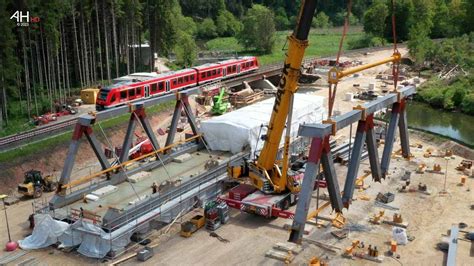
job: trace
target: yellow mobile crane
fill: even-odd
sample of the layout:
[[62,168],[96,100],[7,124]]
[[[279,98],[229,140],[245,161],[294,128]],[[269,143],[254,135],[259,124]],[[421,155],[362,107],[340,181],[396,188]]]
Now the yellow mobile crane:
[[[246,162],[244,166],[235,166],[229,167],[230,175],[237,178],[248,175],[252,181],[254,188],[240,186],[230,191],[229,196],[223,199],[232,207],[270,217],[278,216],[288,218],[289,213],[285,214],[276,213],[274,208],[283,210],[287,209],[291,203],[295,203],[297,194],[300,190],[300,185],[288,173],[288,159],[293,98],[294,93],[298,90],[297,84],[305,50],[308,45],[308,37],[316,7],[316,0],[304,0],[301,5],[297,25],[292,35],[288,37],[288,48],[280,82],[278,88],[268,129],[263,148],[256,160]],[[285,124],[287,128],[286,132],[284,150],[281,168],[276,160]],[[258,203],[250,204],[252,199],[258,200]],[[259,194],[254,193],[258,189]]]

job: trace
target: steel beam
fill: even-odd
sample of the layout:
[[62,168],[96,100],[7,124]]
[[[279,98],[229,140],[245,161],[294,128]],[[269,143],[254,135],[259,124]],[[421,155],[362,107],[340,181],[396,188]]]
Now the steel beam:
[[189,123],[194,135],[200,134],[192,109],[189,103],[188,94],[186,93],[177,93],[176,96],[176,103],[172,119],[167,138],[165,146],[171,145],[174,141],[178,123],[181,116],[181,112],[184,111],[187,118],[188,123]]
[[394,103],[392,107],[391,117],[387,131],[383,153],[381,163],[382,177],[385,178],[388,174],[389,166],[395,138],[396,133],[396,129],[398,125],[399,121],[400,111],[400,103]]
[[[339,213],[342,212],[343,206],[340,191],[339,185],[332,157],[332,154],[330,150],[324,150],[321,157],[321,161],[323,168],[324,175],[327,183],[328,194],[329,194],[331,205],[334,210]],[[329,140],[328,143],[329,146]]]
[[407,159],[410,155],[410,149],[408,133],[407,118],[405,101],[403,100],[400,108],[399,127],[400,139],[402,151],[402,156]]
[[[363,115],[368,116],[376,112],[385,108],[391,104],[395,103],[402,99],[415,93],[416,91],[415,86],[408,86],[403,88],[397,93],[392,93],[380,98],[362,105],[360,109],[364,109],[364,111],[360,110],[353,110],[349,112],[339,116],[333,119],[335,126],[336,131],[345,127],[364,118]],[[300,126],[298,135],[308,137],[317,137],[324,138],[332,133],[332,124],[304,124]]]
[[323,150],[323,144],[324,140],[320,138],[312,138],[311,145],[310,143],[309,157],[307,161],[305,171],[298,202],[296,209],[289,240],[291,242],[300,244],[301,242],[304,232],[304,228],[307,220],[307,216],[310,206],[311,197],[318,172],[320,161]]
[[106,158],[101,146],[93,134],[92,126],[95,122],[95,117],[90,115],[84,115],[79,118],[72,135],[72,139],[69,148],[59,182],[58,189],[59,193],[63,184],[69,183],[77,152],[79,148],[81,139],[83,135],[85,135],[101,165],[102,169],[106,169],[110,167],[110,165]]
[[122,153],[120,154],[119,163],[121,163],[127,161],[129,157],[129,152],[133,142],[133,138],[136,125],[136,120],[134,115],[133,112],[130,118],[126,133],[122,147]]
[[456,264],[456,257],[458,240],[459,228],[457,225],[453,225],[451,228],[451,230],[449,240],[449,246],[447,260],[446,265],[449,266],[455,266]]
[[366,138],[367,125],[367,121],[360,120],[358,124],[355,139],[350,161],[346,178],[345,182],[343,195],[342,200],[344,207],[348,208],[352,201],[353,194],[355,186],[356,179],[357,179],[362,152]]
[[104,151],[101,145],[95,136],[92,131],[89,133],[87,133],[85,134],[88,141],[100,163],[103,170],[111,167],[104,153]]
[[180,98],[176,102],[174,111],[168,133],[165,146],[167,146],[171,145],[174,141],[175,135],[177,128],[178,123],[181,116],[182,106],[183,104]]
[[372,179],[375,181],[380,182],[382,174],[381,175],[381,170],[378,152],[376,139],[375,134],[373,121],[372,123],[368,125],[368,127],[366,135],[366,141],[369,159],[371,171]]

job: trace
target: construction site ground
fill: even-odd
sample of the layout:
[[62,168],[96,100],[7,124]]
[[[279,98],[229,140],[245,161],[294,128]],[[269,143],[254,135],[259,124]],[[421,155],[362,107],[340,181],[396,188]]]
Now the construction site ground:
[[[444,157],[423,158],[423,155],[428,147],[441,152],[452,146],[452,142],[427,138],[424,133],[410,131],[410,144],[418,143],[422,145],[422,149],[413,147],[411,151],[414,157],[409,161],[396,155],[392,158],[389,177],[380,183],[373,182],[370,176],[366,178],[365,184],[368,188],[363,191],[355,191],[353,203],[348,210],[344,210],[344,215],[347,219],[346,228],[351,231],[346,239],[338,240],[329,233],[338,228],[331,227],[317,227],[308,223],[306,229],[310,232],[305,237],[339,247],[334,254],[303,240],[303,251],[294,257],[292,264],[306,264],[314,255],[329,260],[331,265],[359,265],[376,264],[376,262],[360,259],[348,259],[341,256],[345,249],[351,245],[352,240],[361,240],[367,245],[377,246],[382,255],[390,248],[389,243],[392,238],[392,226],[383,224],[375,225],[369,223],[369,217],[383,209],[373,205],[377,193],[395,192],[395,200],[390,205],[401,208],[399,212],[408,225],[407,232],[414,239],[406,245],[398,247],[399,260],[386,257],[383,263],[387,265],[445,265],[446,254],[436,249],[436,244],[441,241],[452,225],[464,222],[469,226],[463,230],[474,231],[474,215],[470,207],[474,202],[474,179],[468,178],[465,186],[459,186],[461,173],[454,169],[463,158],[455,154],[448,163],[446,187],[448,191],[447,196],[440,196],[439,192],[443,189],[444,175],[432,173],[416,174],[415,171],[420,163],[424,163],[430,168],[436,163],[441,165],[444,173],[446,164]],[[289,231],[283,228],[285,224],[292,224],[291,220],[279,219],[268,219],[231,209],[231,220],[216,231],[218,235],[228,240],[228,244],[208,235],[209,231],[201,229],[189,238],[179,237],[180,224],[194,215],[197,210],[181,217],[170,227],[165,227],[159,231],[153,231],[149,237],[155,247],[155,256],[141,264],[148,265],[211,265],[215,264],[266,265],[282,264],[285,262],[265,257],[265,253],[277,243],[288,241]],[[14,265],[30,260],[42,265],[93,264],[110,263],[104,261],[87,258],[77,253],[61,251],[53,247],[31,251],[11,262]],[[9,222],[13,240],[20,240],[32,232],[28,228],[28,217],[32,210],[32,200],[23,200],[8,208]],[[381,71],[387,70],[389,66],[382,66],[377,69],[368,70],[357,78],[350,77],[339,85],[335,109],[345,113],[360,103],[343,101],[346,92],[356,92],[352,84],[356,82],[363,86],[375,81],[374,76]],[[470,242],[458,240],[457,265],[471,265],[474,260],[474,244]],[[412,171],[411,185],[416,186],[420,183],[426,184],[431,196],[419,192],[399,193],[395,190],[405,183],[400,178],[406,170]],[[365,63],[391,55],[391,51],[387,50],[368,55],[360,55],[359,59]],[[338,165],[337,170],[340,187],[343,188],[347,167]],[[302,92],[310,92],[327,97],[327,86],[322,86],[318,89],[302,89]],[[6,243],[8,239],[5,222],[0,222],[0,243]],[[369,168],[368,159],[361,163],[359,171],[360,175]],[[463,147],[461,155],[472,158],[473,151]],[[121,263],[133,266],[139,262],[133,257]],[[141,247],[137,245],[121,257],[131,256]],[[321,215],[326,217],[333,216],[329,206]],[[349,128],[339,132],[341,139],[348,136]],[[385,210],[385,216],[391,219],[393,211]],[[316,209],[316,199],[313,197],[311,210]],[[0,254],[0,258],[10,254],[2,250]],[[358,199],[361,195],[367,196],[369,201]],[[399,149],[399,142],[394,145],[394,152]],[[406,49],[399,49],[402,54],[406,53]],[[44,200],[53,195],[49,193]],[[326,191],[322,188],[321,195]],[[379,151],[383,149],[381,144]]]

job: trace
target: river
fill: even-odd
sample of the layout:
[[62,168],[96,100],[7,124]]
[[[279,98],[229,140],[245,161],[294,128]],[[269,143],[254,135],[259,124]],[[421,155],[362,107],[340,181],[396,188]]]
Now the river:
[[435,109],[426,104],[413,101],[408,103],[408,125],[412,128],[420,129],[442,135],[469,145],[469,146],[474,147],[474,116],[472,116],[457,112],[451,112]]

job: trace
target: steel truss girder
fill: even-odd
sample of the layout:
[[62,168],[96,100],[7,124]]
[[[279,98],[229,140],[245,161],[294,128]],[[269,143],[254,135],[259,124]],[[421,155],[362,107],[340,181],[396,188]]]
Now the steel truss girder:
[[332,208],[338,212],[341,212],[343,207],[339,187],[330,149],[329,140],[329,135],[324,138],[313,138],[311,142],[302,185],[293,223],[290,235],[289,241],[297,243],[301,242],[305,224],[307,219],[307,214],[310,207],[311,196],[318,173],[320,163],[322,163],[325,177],[328,184],[328,191]]
[[132,145],[133,141],[134,132],[136,127],[137,121],[141,121],[140,122],[145,132],[145,133],[152,144],[155,150],[161,149],[158,141],[146,116],[145,109],[143,103],[135,103],[130,106],[131,115],[122,147],[122,153],[120,154],[119,163],[122,163],[129,160],[129,152]]
[[176,93],[176,103],[172,119],[165,146],[171,145],[174,141],[178,123],[181,116],[181,112],[184,110],[188,121],[193,132],[193,136],[200,134],[192,109],[189,103],[188,93]]
[[92,125],[95,123],[95,117],[88,115],[84,115],[79,118],[72,135],[72,138],[61,175],[58,186],[58,193],[63,184],[69,183],[76,156],[79,148],[82,136],[85,136],[92,148],[101,165],[102,169],[110,168],[110,164],[107,159],[100,144],[93,133]]
[[381,173],[377,147],[374,130],[373,113],[364,120],[359,120],[357,129],[353,148],[346,178],[343,195],[342,199],[345,207],[348,208],[351,202],[359,169],[362,152],[365,143],[367,147],[372,175],[374,180],[379,181]]
[[[354,148],[345,185],[344,193],[344,203],[346,207],[352,198],[357,173],[360,162],[360,158],[364,141],[367,143],[372,174],[374,179],[378,182],[383,174],[383,170],[388,168],[383,167],[384,158],[382,158],[382,168],[379,163],[375,135],[373,128],[373,114],[378,111],[392,104],[393,104],[392,113],[392,120],[396,119],[386,135],[394,135],[397,124],[403,136],[402,144],[403,154],[409,155],[409,148],[406,115],[405,112],[405,98],[415,93],[415,86],[410,86],[403,88],[396,93],[390,94],[376,100],[369,102],[358,108],[333,119],[332,123],[324,124],[308,124],[300,125],[299,130],[299,136],[310,137],[312,139],[301,190],[289,239],[290,242],[301,243],[305,225],[310,205],[311,197],[320,159],[323,163],[331,199],[331,204],[334,209],[339,212],[342,210],[342,200],[341,200],[338,187],[336,189],[337,180],[335,175],[332,160],[322,155],[329,152],[324,152],[325,142],[329,143],[330,135],[338,130],[350,125],[355,122],[359,122]],[[385,149],[392,149],[394,137],[386,137]],[[399,123],[398,113],[402,113],[403,122]],[[336,181],[331,184],[332,179]]]

